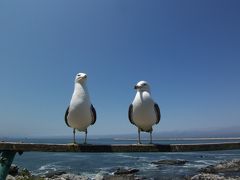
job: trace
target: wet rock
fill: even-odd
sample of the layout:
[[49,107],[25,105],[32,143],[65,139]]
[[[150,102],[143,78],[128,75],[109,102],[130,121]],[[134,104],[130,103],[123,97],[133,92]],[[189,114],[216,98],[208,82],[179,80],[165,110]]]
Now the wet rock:
[[240,180],[240,178],[236,178],[238,177],[234,178],[230,177],[229,178],[222,176],[214,174],[202,173],[197,175],[196,175],[191,178],[191,180]]
[[30,177],[32,176],[28,169],[24,168],[21,170],[20,170],[18,174],[19,176]]
[[64,171],[54,171],[52,172],[47,173],[46,172],[45,177],[49,178],[56,177],[67,173]]
[[178,159],[176,160],[161,160],[152,162],[152,164],[159,165],[157,166],[166,165],[183,165],[189,161],[185,160],[182,160]]
[[104,175],[101,174],[97,174],[94,179],[97,180],[104,180]]
[[90,178],[83,176],[72,174],[63,174],[61,175],[56,177],[56,176],[52,178],[47,179],[46,177],[46,180],[54,179],[55,180],[90,180]]
[[[12,169],[16,169],[16,167],[17,167],[18,170],[18,173],[17,174],[14,174],[14,176],[13,175],[9,175],[6,177],[6,180],[44,180],[45,179],[38,176],[35,176],[33,175],[29,172],[30,171],[25,168],[22,169],[22,168],[18,168],[17,166]],[[10,173],[12,173],[11,171]],[[16,173],[16,171],[15,172]]]
[[16,176],[18,173],[19,167],[17,165],[13,164],[12,164],[9,170],[9,175],[14,176]]
[[16,178],[14,176],[10,175],[9,174],[6,178],[6,180],[16,180]]
[[116,175],[120,175],[133,174],[139,172],[139,169],[131,168],[119,168],[112,174]]
[[204,168],[200,169],[200,172],[205,173],[224,173],[235,172],[239,172],[240,175],[240,159],[233,159],[235,160],[228,161],[224,161],[217,164],[208,166]]

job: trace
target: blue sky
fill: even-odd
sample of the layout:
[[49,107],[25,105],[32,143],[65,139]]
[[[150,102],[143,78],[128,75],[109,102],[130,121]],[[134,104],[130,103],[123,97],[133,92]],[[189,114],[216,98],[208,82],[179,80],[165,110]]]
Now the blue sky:
[[0,114],[0,136],[42,136],[71,135],[72,130],[66,126],[63,117],[72,95],[75,73],[82,72],[88,73],[88,87],[92,102],[97,110],[98,118],[96,124],[89,128],[89,134],[116,134],[137,133],[136,128],[129,123],[127,115],[128,107],[135,95],[133,87],[139,80],[147,80],[151,86],[153,99],[159,104],[162,114],[161,123],[153,128],[155,132],[229,127],[240,126],[240,82],[240,2],[236,0],[200,0],[196,1],[188,0],[170,0],[166,1],[158,0],[104,0],[100,1],[66,0],[21,0],[6,1],[2,0],[0,4]]

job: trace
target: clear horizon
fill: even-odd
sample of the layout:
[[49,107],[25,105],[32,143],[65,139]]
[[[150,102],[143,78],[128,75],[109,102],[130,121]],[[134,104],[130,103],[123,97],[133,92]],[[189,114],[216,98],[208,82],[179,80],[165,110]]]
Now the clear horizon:
[[[195,138],[199,139],[204,138],[202,139],[208,138],[213,139],[217,138],[222,138],[226,139],[231,138],[235,139],[235,138],[239,139],[240,137],[240,125],[239,127],[235,127],[215,128],[201,129],[189,130],[169,131],[153,132],[153,139],[169,139],[181,138],[179,139],[186,138]],[[22,135],[18,136],[11,135],[7,136],[2,136],[3,140],[3,141],[10,138],[11,139],[23,139],[28,138],[39,139],[43,138],[44,139],[55,139],[68,138],[72,139],[72,134],[68,134],[64,135],[60,134],[56,134],[54,135],[44,135],[30,136],[30,137]],[[104,138],[121,138],[126,139],[131,138],[129,139],[136,138],[137,140],[137,133],[133,132],[129,132],[131,133],[125,133],[119,134],[121,133],[101,134],[89,134],[88,137],[89,139]],[[84,133],[77,133],[76,136],[78,140],[83,139],[84,135]],[[142,131],[141,136],[141,137],[149,139],[149,133],[143,132]]]

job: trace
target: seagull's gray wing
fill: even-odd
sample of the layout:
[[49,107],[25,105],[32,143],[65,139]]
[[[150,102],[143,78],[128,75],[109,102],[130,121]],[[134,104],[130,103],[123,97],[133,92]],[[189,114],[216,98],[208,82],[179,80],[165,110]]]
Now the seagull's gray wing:
[[97,116],[96,111],[93,105],[91,103],[91,109],[92,121],[91,125],[92,125],[96,122]]
[[128,117],[130,122],[135,125],[135,123],[133,121],[132,116],[133,110],[133,106],[132,103],[129,107],[128,112]]
[[156,125],[157,124],[160,122],[161,116],[160,109],[157,103],[155,103],[154,105],[154,109],[157,117]]
[[70,125],[68,123],[67,117],[69,113],[69,105],[65,113],[65,122],[68,127],[70,127]]

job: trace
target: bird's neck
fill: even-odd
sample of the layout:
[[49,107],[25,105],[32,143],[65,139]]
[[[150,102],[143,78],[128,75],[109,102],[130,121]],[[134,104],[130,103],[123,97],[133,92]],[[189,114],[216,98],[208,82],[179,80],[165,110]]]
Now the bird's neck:
[[138,99],[142,100],[141,101],[145,99],[150,99],[151,97],[150,91],[137,91],[135,98]]
[[90,97],[89,96],[86,84],[85,83],[81,84],[79,83],[75,83],[74,91],[73,96],[81,97],[86,98]]
[[150,96],[151,95],[150,91],[149,91],[143,90],[145,91],[137,91],[137,94],[142,95]]

